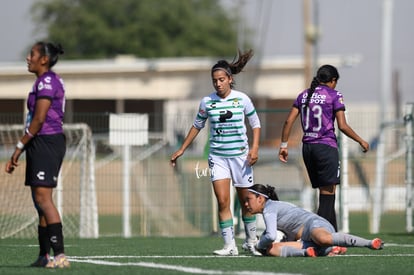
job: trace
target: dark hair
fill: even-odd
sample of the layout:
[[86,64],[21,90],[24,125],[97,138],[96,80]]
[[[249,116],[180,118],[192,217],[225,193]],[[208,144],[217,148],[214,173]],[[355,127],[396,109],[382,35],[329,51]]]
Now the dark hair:
[[[238,52],[238,58],[236,62],[236,56],[231,63],[230,63],[225,60],[220,60],[213,66],[211,70],[212,75],[214,71],[219,70],[224,70],[227,74],[228,76],[232,76],[233,74],[237,74],[242,71],[242,70],[253,55],[253,50],[251,49],[244,53],[242,53],[239,49]],[[231,85],[232,89],[235,84],[234,80]]]
[[48,42],[38,42],[34,45],[37,45],[42,56],[48,56],[49,58],[49,68],[51,68],[57,63],[59,55],[64,53],[64,51],[60,43],[55,45],[55,44]]
[[278,201],[279,199],[274,187],[269,185],[255,184],[254,185],[248,188],[248,189],[256,191],[257,193],[255,193],[257,197],[260,194],[256,194],[259,193],[264,195],[266,196],[270,199],[273,200]]
[[338,70],[333,66],[328,64],[322,66],[318,69],[316,77],[314,77],[308,90],[307,100],[306,98],[305,106],[308,107],[311,98],[316,88],[317,87],[322,83],[326,83],[331,81],[335,79],[335,80],[339,80],[339,75]]

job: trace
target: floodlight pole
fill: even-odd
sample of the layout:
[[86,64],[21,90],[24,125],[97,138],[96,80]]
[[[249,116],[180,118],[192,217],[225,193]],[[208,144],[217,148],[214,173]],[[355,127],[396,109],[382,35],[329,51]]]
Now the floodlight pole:
[[391,81],[392,75],[391,64],[392,30],[392,24],[393,2],[392,0],[383,0],[382,48],[381,61],[382,59],[381,70],[381,93],[379,137],[377,150],[376,177],[375,187],[372,199],[370,230],[370,233],[375,234],[379,232],[380,220],[383,208],[382,201],[383,203],[383,192],[385,172],[385,135],[387,120],[387,116],[389,109],[390,99],[389,95],[391,91]]
[[311,39],[313,38],[311,32],[312,28],[311,24],[310,7],[310,0],[303,0],[303,6],[304,28],[304,37],[305,35],[304,44],[304,87],[308,86],[312,78],[312,41]]
[[319,14],[319,4],[318,0],[312,0],[313,5],[311,5],[310,0],[303,0],[303,7],[304,29],[305,42],[304,49],[304,87],[308,87],[312,79],[318,68],[318,55],[319,57],[318,41],[320,37]]
[[414,174],[414,169],[413,165],[414,155],[414,125],[413,121],[414,113],[414,103],[407,103],[405,109],[404,121],[406,128],[406,134],[405,138],[406,144],[406,173],[405,177],[406,185],[406,231],[409,233],[413,232],[413,196]]

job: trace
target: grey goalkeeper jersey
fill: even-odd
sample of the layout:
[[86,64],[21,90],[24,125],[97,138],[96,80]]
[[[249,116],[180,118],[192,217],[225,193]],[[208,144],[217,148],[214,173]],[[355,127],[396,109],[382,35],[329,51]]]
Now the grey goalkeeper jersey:
[[257,246],[261,249],[265,249],[267,247],[276,239],[277,235],[277,230],[281,231],[285,233],[288,241],[295,241],[295,237],[302,226],[308,221],[312,219],[323,219],[316,214],[299,207],[291,203],[282,201],[275,201],[268,199],[265,204],[263,212],[263,216],[266,227],[266,231],[262,235]]

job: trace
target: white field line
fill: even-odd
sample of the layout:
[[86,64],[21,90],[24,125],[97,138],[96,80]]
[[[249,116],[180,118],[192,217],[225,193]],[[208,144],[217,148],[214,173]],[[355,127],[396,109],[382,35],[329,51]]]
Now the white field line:
[[[124,263],[120,262],[110,261],[110,259],[165,259],[178,258],[176,259],[185,258],[197,259],[216,258],[222,258],[222,256],[205,255],[203,256],[179,256],[157,255],[144,255],[140,256],[128,255],[104,255],[100,256],[69,256],[70,261],[74,262],[99,265],[114,266],[133,266],[166,270],[172,270],[185,273],[198,274],[212,274],[256,275],[292,275],[292,273],[283,273],[252,271],[229,271],[205,269],[194,267],[190,267],[179,265],[160,264],[160,263],[137,261],[139,262],[128,262]],[[408,254],[368,254],[340,255],[335,257],[414,257],[414,254]],[[236,259],[241,258],[249,258],[253,256],[242,255],[238,256],[227,256]],[[408,245],[408,247],[414,247],[414,245]]]
[[414,257],[414,254],[384,254],[380,255],[368,254],[356,254],[348,255],[344,254],[346,255],[338,255],[334,257],[339,257],[372,257]]
[[[38,247],[38,244],[0,244],[0,247]],[[408,247],[406,248],[414,247],[414,244],[404,244],[390,243],[386,243],[385,242],[384,247],[396,247],[394,246],[403,247]],[[65,244],[65,247],[78,247],[82,245]],[[222,256],[210,256],[213,257],[224,257]],[[180,256],[175,256],[178,257],[182,257]],[[238,256],[236,257],[240,257],[242,256]],[[103,244],[102,246],[104,246]],[[152,255],[151,257],[153,257]],[[175,257],[174,255],[173,257]],[[204,255],[203,257],[205,257]]]
[[225,257],[237,259],[238,258],[249,258],[253,257],[248,255],[229,256],[225,256],[203,255],[196,256],[192,255],[187,255],[183,256],[177,255],[105,255],[101,256],[97,255],[98,256],[67,256],[71,259],[132,259],[137,258],[135,259],[146,258],[163,258],[167,259],[182,258],[186,258],[190,259],[192,258],[196,259],[198,258],[202,259],[209,258],[227,258]]
[[[251,258],[252,256],[245,255],[233,256],[215,256],[211,255],[207,256],[208,255],[200,256],[180,256],[158,255],[144,255],[140,256],[128,255],[104,255],[100,256],[68,256],[69,259],[73,261],[79,261],[99,259],[196,259],[217,258],[221,258],[225,257],[234,259],[245,258]],[[414,257],[414,253],[404,254],[399,254],[355,254],[347,255],[349,254],[341,255],[337,255],[333,257]]]
[[189,267],[178,265],[172,265],[162,264],[150,262],[132,262],[124,263],[108,261],[100,260],[84,259],[86,260],[75,259],[72,257],[70,257],[71,262],[87,263],[91,264],[113,266],[136,266],[140,267],[160,269],[167,270],[172,270],[186,273],[197,274],[224,274],[247,275],[293,275],[293,273],[280,273],[266,272],[244,271],[230,271],[214,270],[204,269],[193,267]]

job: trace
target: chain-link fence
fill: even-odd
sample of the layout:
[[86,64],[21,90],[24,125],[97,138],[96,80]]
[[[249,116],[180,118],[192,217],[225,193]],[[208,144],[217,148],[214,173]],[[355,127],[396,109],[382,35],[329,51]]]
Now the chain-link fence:
[[[194,143],[179,160],[176,168],[171,167],[169,160],[170,156],[179,146],[193,122],[195,111],[177,113],[148,114],[148,145],[130,147],[129,181],[129,212],[131,235],[150,236],[197,236],[209,234],[217,230],[216,202],[212,192],[206,155],[208,135],[207,129],[203,129]],[[302,161],[301,150],[301,131],[299,121],[296,122],[289,142],[289,162],[286,164],[279,162],[277,154],[282,126],[289,110],[258,110],[262,125],[262,132],[258,162],[254,167],[255,183],[275,185],[281,199],[293,202],[311,210],[315,209],[316,192],[312,190]],[[125,197],[123,185],[125,170],[122,146],[114,146],[109,143],[109,113],[71,113],[71,123],[87,123],[91,129],[96,151],[94,174],[100,236],[122,235],[125,205],[123,203]],[[348,158],[348,206],[350,211],[366,211],[370,208],[376,177],[377,144],[379,128],[375,120],[377,114],[352,112],[348,116],[348,122],[360,135],[370,142],[371,150],[364,155],[353,141],[349,141]],[[385,146],[387,155],[391,156],[386,163],[385,195],[383,199],[383,211],[402,213],[405,209],[406,187],[405,181],[406,165],[404,138],[405,130],[402,124],[388,133]],[[22,194],[21,199],[30,201],[30,191],[22,186],[22,178],[14,183]],[[4,188],[11,183],[2,182],[14,176],[4,175],[0,187],[0,193],[10,192],[11,188]],[[14,207],[18,202],[3,200],[0,204],[0,210]],[[2,165],[10,157],[1,144],[2,151]],[[10,114],[10,122],[17,123],[16,115]],[[2,114],[2,124],[9,120]],[[71,180],[70,175],[66,175],[66,181]],[[341,199],[337,201],[340,209]],[[63,189],[64,193],[72,190]],[[23,165],[17,169],[25,169]],[[80,180],[74,177],[73,181]]]

